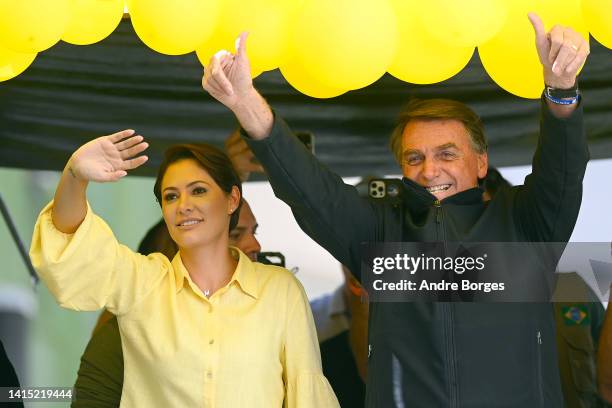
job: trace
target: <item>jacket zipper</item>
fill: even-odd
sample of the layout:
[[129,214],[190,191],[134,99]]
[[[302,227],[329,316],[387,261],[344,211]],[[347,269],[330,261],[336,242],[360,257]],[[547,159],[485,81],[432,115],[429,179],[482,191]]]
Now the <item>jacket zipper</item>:
[[[456,357],[454,335],[454,312],[452,302],[438,304],[442,308],[445,325],[445,338],[446,354],[448,359],[447,364],[448,369],[449,393],[449,407],[454,408],[458,406],[457,378],[456,371]],[[434,205],[436,213],[435,216],[437,227],[437,239],[443,242],[445,256],[447,252],[447,246],[445,230],[443,222],[444,216],[440,200],[435,200]]]
[[541,331],[537,330],[537,346],[536,350],[537,358],[537,375],[538,387],[540,407],[544,407],[544,399],[542,385],[542,361],[541,350],[542,342]]

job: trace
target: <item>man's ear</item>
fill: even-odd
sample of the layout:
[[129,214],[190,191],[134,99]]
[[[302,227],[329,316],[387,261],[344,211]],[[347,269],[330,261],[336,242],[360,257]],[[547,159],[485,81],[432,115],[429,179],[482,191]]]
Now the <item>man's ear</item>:
[[488,155],[486,152],[482,154],[478,154],[478,164],[477,162],[478,168],[478,177],[479,179],[483,179],[486,177],[488,169]]

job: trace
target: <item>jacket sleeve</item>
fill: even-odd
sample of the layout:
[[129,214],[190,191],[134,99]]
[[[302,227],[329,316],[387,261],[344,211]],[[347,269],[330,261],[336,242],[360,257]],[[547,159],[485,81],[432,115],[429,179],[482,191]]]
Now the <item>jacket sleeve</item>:
[[570,117],[561,119],[553,116],[542,98],[542,117],[540,127],[540,135],[532,166],[532,173],[526,177],[524,185],[519,187],[515,199],[515,217],[528,241],[567,242],[572,234],[578,215],[582,198],[582,184],[589,155],[583,123],[583,113],[582,102]]
[[355,187],[345,184],[342,179],[319,162],[292,133],[286,123],[276,115],[270,136],[265,139],[257,141],[250,139],[243,130],[243,136],[265,169],[274,192],[277,197],[289,205],[301,229],[323,247],[357,276],[361,273],[359,269],[360,263],[359,254],[361,242],[375,241],[380,232],[376,207],[366,199],[360,197]]
[[322,372],[320,352],[314,323],[307,297],[300,283],[296,279],[293,288],[296,293],[289,297],[293,300],[286,318],[286,332],[282,358],[284,383],[286,387],[285,408],[308,408],[312,407],[329,408],[338,408],[339,404],[332,388]]
[[100,218],[94,214],[88,204],[87,215],[74,234],[66,234],[56,229],[51,218],[52,202],[41,211],[34,230],[30,252],[32,263],[49,290],[61,306],[69,309],[90,311],[105,307],[115,315],[121,315],[126,313],[152,290],[170,270],[171,266],[167,258],[158,253],[145,257],[118,243],[108,225]]

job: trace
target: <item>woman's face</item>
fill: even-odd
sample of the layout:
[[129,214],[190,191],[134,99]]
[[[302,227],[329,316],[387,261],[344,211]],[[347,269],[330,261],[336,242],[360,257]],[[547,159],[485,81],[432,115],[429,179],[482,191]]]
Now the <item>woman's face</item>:
[[228,234],[230,216],[237,208],[240,198],[240,194],[238,188],[234,186],[231,193],[224,192],[206,171],[194,159],[182,159],[168,166],[161,183],[162,212],[170,234],[172,238],[181,249],[193,248],[213,243],[220,239],[227,238]]

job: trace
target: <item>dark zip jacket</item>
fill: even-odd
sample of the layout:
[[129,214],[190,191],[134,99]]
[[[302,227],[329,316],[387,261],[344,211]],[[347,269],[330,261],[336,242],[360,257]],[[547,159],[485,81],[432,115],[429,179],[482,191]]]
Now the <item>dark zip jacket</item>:
[[[361,198],[356,190],[316,160],[295,137],[282,119],[276,116],[270,136],[260,142],[244,137],[266,170],[276,196],[288,204],[302,229],[343,264],[359,275],[361,242],[436,241],[494,242],[567,242],[575,225],[582,197],[582,182],[589,157],[583,127],[581,106],[567,119],[554,118],[543,101],[540,135],[531,173],[522,185],[500,193],[489,203],[482,202],[482,190],[476,188],[461,192],[439,202],[424,188],[408,180],[403,183],[403,209]],[[370,304],[368,376],[366,406],[380,408],[436,407],[489,408],[493,407],[556,408],[563,407],[555,343],[554,321],[551,303],[465,303],[421,302],[381,303]]]

